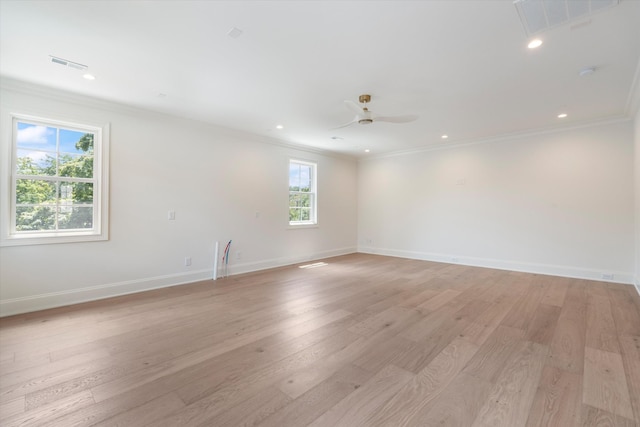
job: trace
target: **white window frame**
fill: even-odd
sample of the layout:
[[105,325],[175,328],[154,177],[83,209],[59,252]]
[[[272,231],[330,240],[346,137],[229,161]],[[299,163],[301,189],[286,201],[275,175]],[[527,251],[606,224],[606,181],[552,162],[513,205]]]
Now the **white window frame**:
[[[82,124],[15,113],[10,113],[8,123],[10,123],[9,135],[2,134],[4,140],[3,147],[3,157],[9,160],[1,162],[2,176],[2,185],[0,189],[2,208],[0,223],[0,246],[12,246],[80,242],[108,240],[109,186],[109,153],[110,127],[108,123],[103,125]],[[18,122],[89,132],[94,134],[94,176],[92,181],[94,185],[93,222],[93,228],[84,230],[16,231],[17,133],[17,126]],[[61,180],[59,176],[52,180]]]
[[[291,191],[289,188],[289,196],[293,193],[304,194],[312,194],[312,202],[310,212],[310,220],[304,221],[288,221],[289,228],[293,229],[298,228],[303,228],[318,227],[318,197],[317,184],[318,166],[317,162],[292,158],[290,158],[288,164],[288,182],[289,180],[289,173],[291,164],[298,164],[311,166],[311,186],[309,192]],[[289,198],[287,197],[288,201],[287,202],[289,207]],[[288,214],[289,209],[287,211]]]

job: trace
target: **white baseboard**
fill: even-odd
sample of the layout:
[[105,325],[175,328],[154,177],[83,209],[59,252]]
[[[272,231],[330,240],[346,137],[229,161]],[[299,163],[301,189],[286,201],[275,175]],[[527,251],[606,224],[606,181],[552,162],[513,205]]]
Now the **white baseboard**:
[[[430,253],[382,248],[364,247],[358,247],[358,252],[430,261],[464,265],[522,272],[592,280],[615,283],[630,284],[635,284],[640,293],[640,287],[634,277],[630,272],[606,271],[596,270],[570,266],[541,264],[502,260],[460,256],[448,254]],[[612,279],[603,279],[602,274],[612,275]]]
[[[337,256],[345,255],[357,252],[356,247],[348,247],[333,250],[318,252],[312,254],[290,257],[277,258],[248,263],[240,263],[229,265],[228,271],[230,275],[235,275],[284,266],[327,258]],[[219,265],[219,271],[218,276],[220,279],[223,267]]]
[[639,296],[640,294],[640,277],[636,277],[634,281],[634,285]]
[[[213,267],[208,269],[153,277],[76,289],[10,299],[0,300],[0,317],[8,316],[92,301],[134,293],[211,279],[213,285]],[[356,252],[356,248],[352,247],[314,253],[301,256],[273,259],[250,263],[245,263],[229,265],[228,275],[234,275],[304,262],[352,253]]]
[[10,299],[0,300],[0,317],[42,310],[118,296],[198,281],[212,278],[212,270],[202,270],[198,271],[174,274],[108,284],[63,291]]

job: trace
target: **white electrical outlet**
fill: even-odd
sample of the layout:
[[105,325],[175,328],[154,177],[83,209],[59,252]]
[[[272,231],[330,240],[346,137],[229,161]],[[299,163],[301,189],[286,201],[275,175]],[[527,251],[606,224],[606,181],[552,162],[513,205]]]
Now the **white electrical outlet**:
[[240,251],[236,251],[236,260],[240,260],[242,257],[242,252]]
[[184,265],[187,266],[191,266],[192,262],[192,261],[191,257],[185,257],[184,260]]
[[613,280],[614,278],[614,274],[610,274],[604,273],[601,276],[601,278],[604,280]]
[[170,211],[172,210],[168,211],[167,215],[167,219],[170,220],[175,220],[175,211]]

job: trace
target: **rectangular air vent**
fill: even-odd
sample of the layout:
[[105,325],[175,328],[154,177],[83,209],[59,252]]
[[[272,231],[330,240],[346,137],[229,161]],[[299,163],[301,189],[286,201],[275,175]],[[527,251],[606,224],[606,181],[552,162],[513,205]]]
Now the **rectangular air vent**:
[[619,4],[619,0],[514,0],[515,5],[526,33],[530,35],[536,34],[568,22],[584,19],[594,13]]
[[83,71],[88,69],[88,66],[78,63],[70,61],[57,57],[50,55],[51,61],[51,62],[71,68],[78,70]]

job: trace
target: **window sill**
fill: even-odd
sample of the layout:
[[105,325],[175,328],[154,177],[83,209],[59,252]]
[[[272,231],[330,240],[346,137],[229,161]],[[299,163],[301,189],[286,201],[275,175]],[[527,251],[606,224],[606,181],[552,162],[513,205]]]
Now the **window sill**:
[[319,225],[316,223],[311,223],[307,224],[303,223],[304,224],[289,224],[287,228],[287,229],[291,230],[302,229],[308,229],[319,228]]
[[51,244],[76,243],[98,241],[103,241],[108,240],[108,236],[104,234],[86,234],[80,233],[72,235],[56,235],[52,234],[36,236],[32,235],[24,236],[14,236],[2,239],[0,242],[0,247]]

